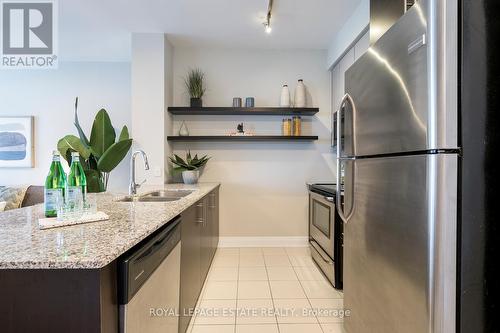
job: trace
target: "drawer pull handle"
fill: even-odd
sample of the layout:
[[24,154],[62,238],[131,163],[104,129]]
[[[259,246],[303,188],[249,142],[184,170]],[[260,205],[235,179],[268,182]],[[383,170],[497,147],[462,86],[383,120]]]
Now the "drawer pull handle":
[[333,263],[332,261],[324,257],[326,256],[321,252],[323,252],[315,242],[310,242],[311,246],[315,252],[317,252],[320,257],[321,257],[324,262],[330,265],[334,264]]

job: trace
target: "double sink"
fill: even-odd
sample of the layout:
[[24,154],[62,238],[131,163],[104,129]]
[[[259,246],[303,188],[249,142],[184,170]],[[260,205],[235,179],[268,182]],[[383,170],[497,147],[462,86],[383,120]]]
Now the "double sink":
[[114,201],[121,202],[167,202],[176,201],[194,192],[190,190],[157,190],[159,191],[154,191],[146,193],[141,195],[135,196],[131,196],[131,195],[119,198]]

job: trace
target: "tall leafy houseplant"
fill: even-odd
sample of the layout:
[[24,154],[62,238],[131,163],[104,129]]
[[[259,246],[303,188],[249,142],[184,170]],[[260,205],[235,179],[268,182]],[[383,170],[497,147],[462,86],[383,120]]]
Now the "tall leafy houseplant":
[[185,85],[188,93],[190,97],[190,101],[191,107],[202,107],[202,98],[206,90],[204,78],[204,73],[198,68],[190,69],[185,80]]
[[110,173],[124,158],[132,145],[132,139],[130,138],[127,126],[124,125],[116,141],[116,134],[108,114],[105,109],[102,109],[96,114],[89,139],[80,126],[77,113],[78,105],[78,98],[76,98],[75,105],[75,113],[74,124],[78,132],[78,137],[74,135],[67,135],[58,141],[58,150],[70,165],[71,161],[71,152],[78,152],[81,156],[80,160],[84,169],[87,180],[87,188],[88,192],[101,192],[106,191]]

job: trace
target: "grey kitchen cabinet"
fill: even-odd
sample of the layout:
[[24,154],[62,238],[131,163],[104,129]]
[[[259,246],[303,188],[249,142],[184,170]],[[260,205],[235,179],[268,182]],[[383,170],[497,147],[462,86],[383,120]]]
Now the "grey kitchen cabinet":
[[200,278],[204,281],[208,273],[210,266],[212,257],[212,251],[211,249],[212,245],[211,241],[212,237],[212,228],[213,222],[209,214],[209,195],[198,203],[198,213],[197,217],[202,226],[201,230],[200,241],[200,266],[201,264],[200,273]]
[[[335,66],[331,70],[331,97],[332,117],[331,121],[332,127],[332,134],[336,131],[335,127],[336,113],[340,107],[341,101],[345,94],[345,73],[354,63],[358,59],[368,50],[370,41],[369,30],[363,35],[358,38],[358,39],[337,62]],[[336,135],[332,135],[332,146],[336,146],[335,139]]]
[[200,214],[202,223],[201,242],[201,272],[202,280],[204,280],[208,272],[212,260],[215,254],[218,245],[219,233],[219,229],[218,216],[219,212],[218,205],[218,189],[215,189],[203,199],[201,207],[198,207],[198,214]]
[[370,45],[370,35],[368,30],[355,44],[354,47],[354,54],[355,60],[358,60],[368,49]]
[[215,253],[217,249],[219,241],[219,188],[215,188],[209,195],[209,209],[208,213],[213,223],[211,223],[211,231],[212,229],[211,236],[212,234],[211,241],[211,246],[212,258]]
[[340,106],[340,103],[345,93],[345,88],[344,84],[345,80],[345,73],[352,65],[358,59],[368,50],[370,41],[369,34],[368,30],[364,35],[360,37],[354,45],[349,49],[348,49],[344,55],[331,70],[332,80],[332,103],[333,111],[336,112]]
[[179,332],[185,332],[189,324],[192,312],[196,304],[200,290],[202,286],[200,270],[200,240],[201,224],[197,223],[196,219],[197,211],[196,203],[195,205],[185,210],[181,215],[182,219],[181,226],[181,264],[180,305]]
[[340,106],[340,103],[345,93],[345,84],[344,86],[345,78],[345,73],[354,62],[355,61],[354,52],[354,48],[351,48],[343,57],[332,70],[332,106],[335,113]]
[[181,227],[181,277],[179,333],[184,333],[187,329],[207,275],[218,245],[219,231],[219,208],[218,187],[196,203],[181,214],[182,218]]

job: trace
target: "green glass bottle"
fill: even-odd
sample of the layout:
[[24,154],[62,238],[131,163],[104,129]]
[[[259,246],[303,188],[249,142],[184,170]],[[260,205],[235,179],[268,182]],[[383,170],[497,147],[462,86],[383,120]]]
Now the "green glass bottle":
[[78,152],[71,152],[72,159],[70,168],[70,172],[68,176],[67,187],[66,203],[70,208],[77,209],[81,209],[86,197],[87,190],[87,186],[86,177],[82,166]]
[[58,204],[62,204],[64,201],[66,182],[66,175],[64,171],[60,162],[60,155],[58,151],[53,151],[52,158],[52,162],[50,168],[50,170],[45,182],[44,195],[44,211],[46,217],[53,217],[57,216],[57,208]]

